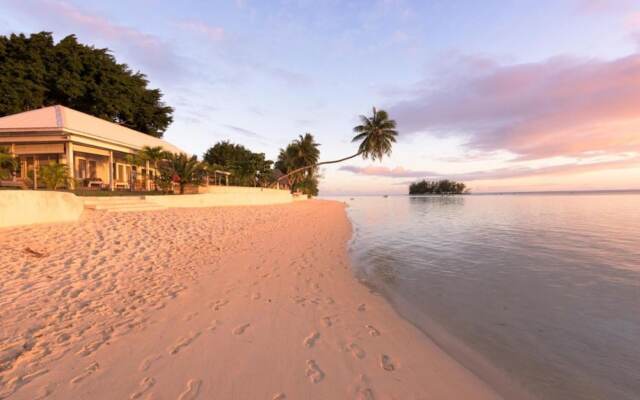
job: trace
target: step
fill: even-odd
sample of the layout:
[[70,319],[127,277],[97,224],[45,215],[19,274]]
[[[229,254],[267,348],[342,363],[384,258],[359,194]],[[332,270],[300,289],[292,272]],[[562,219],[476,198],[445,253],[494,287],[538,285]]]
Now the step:
[[88,200],[84,200],[84,204],[90,204],[88,205],[99,204],[109,204],[132,203],[136,203],[148,201],[146,199],[142,198],[117,198],[119,199],[98,200],[94,200],[92,199]]
[[128,206],[132,206],[148,204],[157,204],[152,202],[146,201],[126,201],[128,202],[120,201],[122,202],[105,203],[107,202],[101,203],[97,203],[89,204],[85,203],[85,208],[91,208],[100,209],[116,207]]
[[136,206],[118,208],[114,208],[104,209],[103,211],[110,213],[134,212],[151,211],[166,210],[166,207],[159,205],[151,204],[146,205]]

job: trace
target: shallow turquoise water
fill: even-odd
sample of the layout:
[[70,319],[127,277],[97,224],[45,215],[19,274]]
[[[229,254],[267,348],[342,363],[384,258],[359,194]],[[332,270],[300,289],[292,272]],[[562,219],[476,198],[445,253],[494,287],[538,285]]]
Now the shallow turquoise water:
[[517,387],[538,399],[640,399],[640,194],[553,195],[481,195],[453,197],[369,197],[339,198],[349,204],[348,213],[354,225],[354,238],[351,246],[357,275],[388,298],[399,311],[470,369],[511,398],[519,397]]

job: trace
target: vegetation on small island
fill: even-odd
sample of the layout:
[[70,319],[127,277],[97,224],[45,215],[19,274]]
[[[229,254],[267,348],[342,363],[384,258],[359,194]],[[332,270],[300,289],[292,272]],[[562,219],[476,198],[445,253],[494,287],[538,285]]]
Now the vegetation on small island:
[[434,181],[423,180],[409,184],[409,195],[421,195],[430,194],[445,195],[468,194],[469,190],[464,183],[446,179],[442,180]]
[[27,36],[23,34],[0,37],[0,117],[52,105],[62,105],[160,138],[172,121],[173,109],[163,103],[161,90],[147,88],[148,80],[144,74],[132,71],[127,65],[118,63],[108,49],[100,49],[79,43],[74,35],[70,35],[55,43],[51,33],[41,32]]

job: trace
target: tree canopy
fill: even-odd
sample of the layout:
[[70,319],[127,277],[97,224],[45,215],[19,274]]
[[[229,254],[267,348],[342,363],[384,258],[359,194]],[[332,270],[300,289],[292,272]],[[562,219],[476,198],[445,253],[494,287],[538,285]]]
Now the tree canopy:
[[292,191],[300,191],[309,196],[316,196],[318,193],[318,169],[317,165],[320,155],[319,146],[312,134],[307,133],[304,135],[300,135],[298,139],[294,140],[283,149],[281,149],[275,167],[288,176],[290,186]]
[[241,145],[232,143],[228,141],[220,141],[206,151],[203,158],[212,168],[227,171],[233,173],[229,178],[231,185],[248,186],[253,186],[259,183],[269,180],[272,175],[271,169],[273,162],[266,159],[264,153],[255,153]]
[[70,35],[55,43],[51,33],[41,32],[29,36],[21,35],[0,36],[0,116],[7,115],[51,105],[62,105],[160,138],[172,121],[173,109],[163,103],[161,90],[147,88],[148,81],[145,75],[139,72],[134,72],[125,64],[118,63],[108,49],[100,49],[79,43],[74,35]]
[[431,181],[424,180],[416,182],[410,184],[409,191],[409,195],[436,194],[446,195],[467,193],[469,191],[464,183],[443,179],[445,180]]

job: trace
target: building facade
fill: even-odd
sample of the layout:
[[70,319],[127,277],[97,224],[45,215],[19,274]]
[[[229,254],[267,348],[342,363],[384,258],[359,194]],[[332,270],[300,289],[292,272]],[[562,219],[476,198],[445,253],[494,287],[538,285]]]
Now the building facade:
[[148,162],[137,166],[132,157],[145,146],[154,147],[160,146],[166,151],[174,153],[183,152],[178,148],[165,141],[102,119],[62,106],[51,106],[0,118],[0,146],[5,147],[19,160],[18,178],[29,182],[36,187],[42,186],[37,183],[37,172],[39,167],[46,163],[55,162],[67,165],[73,187],[112,189],[150,190],[156,171]]

